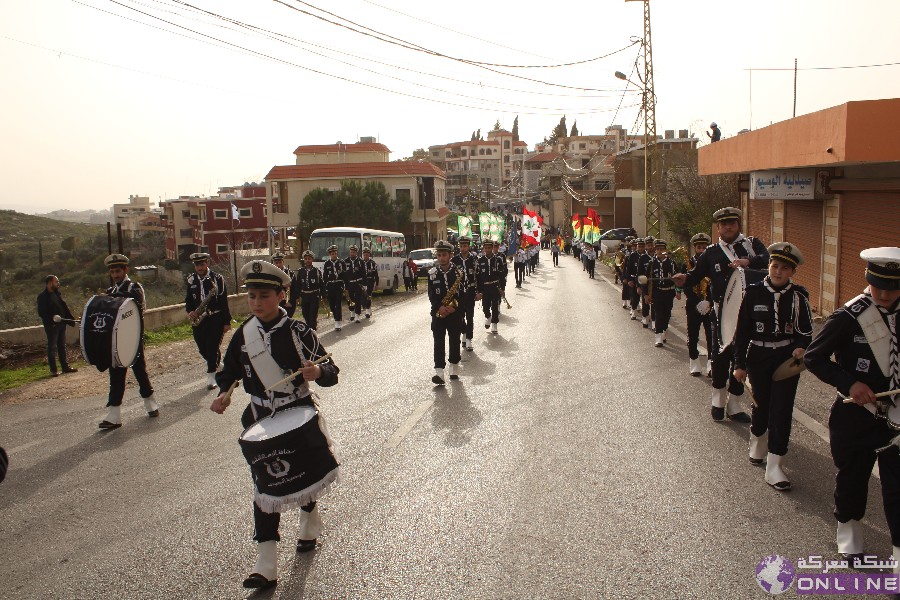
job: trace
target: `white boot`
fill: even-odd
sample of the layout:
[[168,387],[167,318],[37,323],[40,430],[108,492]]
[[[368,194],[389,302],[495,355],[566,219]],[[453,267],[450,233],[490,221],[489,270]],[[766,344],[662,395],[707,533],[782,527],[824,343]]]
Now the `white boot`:
[[210,390],[217,388],[216,378],[215,380],[216,372],[207,373],[207,389]]
[[144,398],[144,403],[145,409],[150,417],[155,417],[159,415],[159,406],[155,400],[154,394],[149,395],[151,396]]
[[465,347],[467,351],[472,351],[474,348],[473,344],[473,340],[471,338],[467,338],[465,342]]
[[490,330],[492,334],[497,334],[498,332],[498,327],[497,323],[492,323],[491,326]]
[[786,491],[791,489],[791,484],[781,468],[781,462],[784,457],[770,452],[767,456],[767,461],[765,479],[767,483],[778,491]]
[[340,331],[342,329],[343,323],[344,322],[337,320],[339,321],[335,321],[335,327],[334,327],[336,331]]
[[451,380],[456,380],[459,378],[458,373],[458,366],[457,364],[449,363],[449,376]]
[[663,343],[667,343],[667,330],[665,331],[663,331],[662,336]]
[[739,395],[729,394],[726,406],[726,414],[729,419],[743,423],[749,423],[751,420],[750,416],[742,410],[741,401],[743,394]]
[[758,437],[751,432],[749,442],[749,459],[752,464],[757,465],[762,465],[765,460],[767,452],[767,446],[768,432]]
[[856,520],[851,520],[846,523],[838,522],[836,540],[838,552],[845,555],[863,554],[864,550],[864,545],[863,534],[860,522]]
[[706,377],[711,377],[712,361],[708,356],[707,358],[705,372],[706,370]]
[[349,322],[351,323],[355,322],[356,315],[352,312],[350,313]]
[[652,320],[650,322],[650,328],[654,330],[655,330],[655,322],[656,321]]
[[642,317],[641,322],[644,327],[648,327],[649,325],[649,318],[647,317]]
[[370,309],[366,309],[365,313],[365,317],[366,319],[370,319],[371,317],[371,313]]
[[699,363],[700,363],[699,359],[690,359],[690,375],[696,377],[701,375],[702,370]]
[[253,572],[262,576],[270,582],[277,581],[277,541],[268,541],[266,542],[258,543],[258,557]]
[[637,319],[634,308],[630,312],[630,318],[631,320],[635,320]]
[[445,385],[444,372],[443,368],[435,368],[435,374],[432,378],[432,382],[437,385]]
[[323,528],[323,524],[317,504],[310,513],[301,509],[299,512],[299,524],[298,533],[299,537],[297,545],[297,552],[306,552],[315,549],[316,539],[321,535]]
[[656,333],[655,336],[655,346],[658,347],[662,347],[663,345],[663,337],[661,333]]
[[121,426],[121,406],[109,406],[107,415],[99,425],[100,429],[113,429]]
[[484,324],[484,328],[487,329],[490,327],[491,323],[490,324],[490,319],[489,317],[485,317]]
[[712,388],[711,405],[711,416],[714,421],[721,421],[724,419],[726,391],[723,387],[723,389]]

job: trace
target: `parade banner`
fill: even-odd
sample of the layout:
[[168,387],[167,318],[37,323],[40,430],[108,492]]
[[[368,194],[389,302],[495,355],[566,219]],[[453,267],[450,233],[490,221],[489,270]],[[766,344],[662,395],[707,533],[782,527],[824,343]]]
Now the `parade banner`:
[[598,241],[600,236],[600,218],[594,209],[588,207],[587,213],[582,230],[582,236],[587,243],[592,244]]
[[469,216],[459,216],[457,221],[458,225],[458,235],[461,237],[472,237],[472,220]]
[[506,227],[505,219],[499,215],[493,213],[483,212],[478,215],[481,234],[481,240],[489,239],[498,243],[504,238]]
[[581,241],[581,233],[583,225],[581,216],[579,214],[575,214],[572,219],[573,239],[573,243]]
[[522,234],[525,240],[536,245],[540,243],[540,227],[537,214],[523,207]]

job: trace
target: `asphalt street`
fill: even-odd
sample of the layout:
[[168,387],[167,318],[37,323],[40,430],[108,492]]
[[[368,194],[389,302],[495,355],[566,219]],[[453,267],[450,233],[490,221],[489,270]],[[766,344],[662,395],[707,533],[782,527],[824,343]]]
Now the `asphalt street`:
[[[797,404],[810,426],[795,421],[786,467],[795,489],[778,494],[763,482],[763,470],[747,463],[747,425],[712,422],[709,415],[710,380],[689,377],[682,304],[678,304],[667,347],[654,348],[653,335],[628,318],[604,267],[596,280],[588,279],[577,260],[563,255],[556,269],[545,251],[538,272],[517,290],[511,276],[506,290],[513,309],[503,309],[498,336],[487,332],[476,317],[475,352],[464,352],[460,380],[443,387],[432,386],[432,343],[425,295],[375,310],[371,321],[322,332],[321,339],[341,370],[338,386],[318,390],[321,408],[341,454],[343,481],[320,503],[326,528],[314,553],[295,555],[295,514],[285,513],[281,529],[279,585],[272,592],[250,593],[240,586],[255,561],[251,513],[252,483],[237,441],[246,394],[236,393],[232,407],[221,417],[207,409],[215,393],[205,391],[202,360],[172,365],[166,376],[154,380],[162,416],[149,420],[133,386],[126,393],[123,428],[105,433],[96,428],[105,413],[107,374],[97,374],[96,396],[66,401],[36,399],[27,403],[0,407],[0,444],[11,451],[11,470],[0,492],[0,598],[379,598],[764,598],[755,578],[756,563],[766,555],[834,557],[833,466],[823,433],[832,392],[804,373]],[[868,551],[887,557],[890,547],[877,479],[872,479],[865,527]]]

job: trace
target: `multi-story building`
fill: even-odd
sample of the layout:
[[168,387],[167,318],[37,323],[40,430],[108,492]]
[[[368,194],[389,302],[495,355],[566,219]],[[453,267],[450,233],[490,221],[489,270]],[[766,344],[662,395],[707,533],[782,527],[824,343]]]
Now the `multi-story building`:
[[206,198],[182,196],[177,199],[160,202],[164,213],[163,222],[166,229],[166,259],[186,262],[193,252],[209,252],[212,263],[228,263],[231,250],[246,250],[269,249],[269,231],[267,224],[265,199],[256,197],[244,198]]
[[113,218],[116,225],[121,225],[122,230],[134,232],[140,229],[141,220],[151,214],[151,205],[149,197],[143,197],[130,195],[128,203],[113,204],[112,209]]
[[[274,166],[265,177],[268,224],[279,239],[283,239],[287,231],[297,226],[303,201],[314,188],[337,192],[343,180],[352,180],[381,182],[392,199],[409,199],[413,206],[410,225],[402,232],[406,235],[408,248],[424,247],[445,236],[447,217],[450,211],[446,208],[446,178],[444,172],[432,163],[424,161],[388,161],[390,151],[385,145],[375,142],[374,138],[362,138],[360,142],[352,144],[308,145],[298,147],[294,152],[296,165]],[[299,244],[304,247],[307,240],[299,239]],[[305,236],[311,232],[300,232]]]

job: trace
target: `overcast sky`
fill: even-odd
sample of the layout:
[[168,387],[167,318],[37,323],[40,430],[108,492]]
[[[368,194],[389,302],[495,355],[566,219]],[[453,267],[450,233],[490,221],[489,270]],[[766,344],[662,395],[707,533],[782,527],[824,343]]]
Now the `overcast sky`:
[[[0,2],[0,77],[3,87],[0,121],[0,163],[4,177],[0,207],[40,213],[56,209],[103,209],[134,194],[157,199],[215,193],[218,187],[261,180],[273,165],[292,164],[297,145],[356,141],[361,136],[375,136],[392,150],[391,160],[409,156],[415,148],[469,139],[473,130],[489,131],[497,120],[509,130],[519,114],[520,136],[531,147],[545,137],[563,114],[585,134],[598,134],[615,122],[637,133],[639,91],[614,78],[614,70],[630,73],[640,49],[631,43],[642,34],[642,3],[608,0],[555,3],[456,0],[450,3],[377,0],[189,0],[21,0]],[[900,3],[880,0],[758,0],[750,3],[719,0],[652,0],[652,21],[658,130],[687,128],[704,139],[709,121],[717,120],[725,136],[792,117],[793,71],[755,71],[749,68],[791,68],[796,57],[801,69],[900,62],[896,28],[900,20]],[[803,114],[849,101],[900,96],[900,65],[875,68],[799,71],[797,114]],[[575,66],[535,67],[594,59],[615,52],[610,56]],[[524,66],[520,68],[474,65],[461,61]]]

